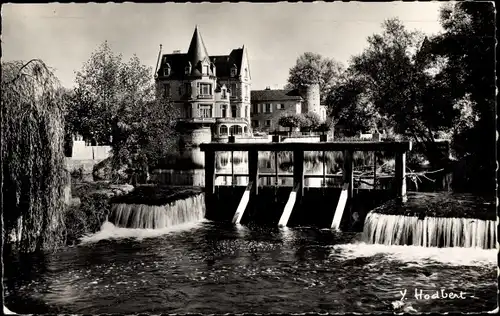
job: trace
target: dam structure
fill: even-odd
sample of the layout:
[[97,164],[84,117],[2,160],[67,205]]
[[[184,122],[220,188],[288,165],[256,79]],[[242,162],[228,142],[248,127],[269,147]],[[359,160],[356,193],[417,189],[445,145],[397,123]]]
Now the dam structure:
[[[199,148],[204,154],[206,218],[216,220],[231,220],[235,225],[250,220],[283,227],[299,224],[313,224],[337,230],[346,225],[344,213],[354,203],[354,198],[375,201],[380,198],[379,204],[394,197],[404,203],[407,199],[406,188],[406,153],[411,150],[412,145],[410,141],[373,141],[351,142],[347,141],[329,142],[324,141],[316,143],[202,143]],[[374,152],[383,152],[395,155],[395,171],[390,188],[354,189],[353,155],[355,151]],[[325,152],[343,152],[342,174],[328,174],[323,166],[323,174],[306,174],[304,166],[305,160],[305,152],[321,152],[324,158]],[[238,152],[247,157],[248,165],[248,173],[236,173],[233,167],[231,173],[217,171],[215,154],[219,152]],[[259,155],[263,152],[269,152],[277,158],[278,152],[292,152],[292,172],[279,172],[278,159],[274,159],[276,165],[273,172],[259,172]],[[307,187],[305,179],[321,179],[322,187]],[[216,184],[217,177],[231,177],[231,184]],[[293,178],[292,186],[279,185],[284,178]],[[246,187],[233,185],[241,182],[233,180],[240,177],[246,178]],[[338,187],[325,186],[328,179],[335,179]],[[377,183],[377,173],[371,176],[374,184]],[[272,181],[261,181],[269,177]],[[369,207],[379,206],[375,204]]]

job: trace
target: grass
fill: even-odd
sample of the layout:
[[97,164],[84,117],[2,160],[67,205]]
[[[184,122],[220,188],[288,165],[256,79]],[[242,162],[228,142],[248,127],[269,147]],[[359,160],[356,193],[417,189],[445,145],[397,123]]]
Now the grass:
[[416,216],[422,219],[426,217],[473,218],[484,220],[496,220],[496,210],[494,198],[490,199],[469,194],[462,194],[442,192],[436,193],[408,192],[408,202],[402,204],[394,199],[374,209],[373,212],[390,215]]

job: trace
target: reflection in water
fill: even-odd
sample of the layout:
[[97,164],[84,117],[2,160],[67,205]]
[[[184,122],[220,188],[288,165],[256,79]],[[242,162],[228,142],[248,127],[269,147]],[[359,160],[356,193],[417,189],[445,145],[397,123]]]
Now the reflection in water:
[[[492,310],[496,305],[496,250],[452,248],[423,248],[411,246],[371,245],[357,242],[360,235],[308,228],[287,229],[236,226],[228,224],[204,221],[174,230],[163,230],[152,236],[152,230],[117,228],[110,224],[97,234],[88,237],[82,245],[40,257],[10,258],[5,262],[7,279],[6,304],[12,311],[66,313],[248,313],[357,312],[392,312],[393,303],[401,300],[400,291],[420,289],[428,292],[442,289],[467,292],[465,300],[418,300],[410,296],[404,303],[419,312],[440,312]],[[106,237],[106,231],[112,231],[115,239],[111,240]]]

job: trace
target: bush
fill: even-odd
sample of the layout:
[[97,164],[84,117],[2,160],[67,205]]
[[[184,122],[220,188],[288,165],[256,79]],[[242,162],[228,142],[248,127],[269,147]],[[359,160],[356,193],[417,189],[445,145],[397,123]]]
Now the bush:
[[102,194],[94,193],[89,195],[80,197],[81,201],[81,205],[69,207],[66,211],[64,217],[66,229],[66,245],[73,245],[77,244],[79,239],[85,235],[95,233],[99,231],[102,224],[106,219],[111,209],[111,205],[107,196]]

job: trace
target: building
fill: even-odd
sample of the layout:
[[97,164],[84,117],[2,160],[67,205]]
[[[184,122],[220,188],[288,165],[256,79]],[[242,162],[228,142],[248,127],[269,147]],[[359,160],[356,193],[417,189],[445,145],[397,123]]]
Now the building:
[[326,107],[320,104],[320,100],[319,85],[311,85],[300,89],[289,90],[281,89],[273,89],[267,88],[264,90],[257,90],[251,91],[251,125],[254,130],[266,132],[281,131],[285,131],[289,129],[281,127],[278,123],[279,118],[283,115],[303,113],[313,112],[318,114],[322,120],[326,120]]
[[156,79],[157,88],[167,97],[171,99],[179,114],[179,119],[188,125],[192,129],[209,130],[212,137],[227,137],[231,134],[240,135],[246,135],[251,134],[250,121],[251,77],[246,47],[234,49],[227,55],[210,56],[199,31],[196,26],[187,54],[176,50],[171,54],[164,54],[159,61]]

